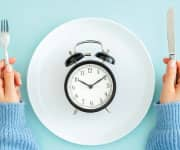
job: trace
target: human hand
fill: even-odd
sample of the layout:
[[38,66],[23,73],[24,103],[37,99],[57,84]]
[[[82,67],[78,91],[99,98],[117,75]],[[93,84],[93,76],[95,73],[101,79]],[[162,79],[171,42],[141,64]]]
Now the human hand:
[[21,74],[15,71],[14,71],[11,65],[15,63],[16,59],[14,58],[10,58],[9,61],[10,65],[5,65],[4,60],[1,60],[0,63],[0,102],[19,102],[20,100],[20,86],[22,83],[20,75]]
[[163,77],[163,85],[161,94],[160,99],[160,103],[166,103],[175,102],[179,101],[180,103],[180,61],[171,60],[168,58],[164,58],[163,61],[166,65],[167,64],[166,68],[166,72]]

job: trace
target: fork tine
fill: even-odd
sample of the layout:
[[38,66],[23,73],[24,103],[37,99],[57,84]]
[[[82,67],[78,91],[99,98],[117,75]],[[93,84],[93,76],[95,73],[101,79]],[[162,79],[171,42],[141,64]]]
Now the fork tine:
[[5,32],[5,20],[3,18],[3,32]]
[[6,32],[6,19],[4,19],[4,32]]
[[6,25],[5,28],[6,33],[7,31],[7,20],[5,20]]
[[6,18],[6,25],[7,31],[5,32],[9,32],[9,28],[8,21]]
[[5,20],[3,18],[3,32],[5,32]]
[[3,32],[4,27],[3,23],[4,24],[3,20],[1,20],[1,32]]
[[7,29],[6,28],[6,19],[4,19],[4,25],[5,23],[4,29],[5,27],[4,31],[5,33]]
[[2,19],[1,21],[1,33],[2,31]]
[[3,21],[3,32],[5,32],[5,18]]
[[6,20],[4,18],[4,33],[6,30]]
[[1,22],[1,27],[0,31],[3,32],[9,32],[9,27],[8,20],[6,19],[2,19]]
[[3,31],[1,32],[4,32],[4,20],[3,18],[2,25],[3,28],[2,29]]

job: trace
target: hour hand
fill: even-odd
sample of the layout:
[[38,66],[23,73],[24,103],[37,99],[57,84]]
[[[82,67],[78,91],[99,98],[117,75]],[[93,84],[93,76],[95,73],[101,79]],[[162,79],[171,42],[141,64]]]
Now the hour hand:
[[79,82],[87,86],[89,87],[87,88],[92,88],[90,87],[92,86],[83,81],[78,79]]

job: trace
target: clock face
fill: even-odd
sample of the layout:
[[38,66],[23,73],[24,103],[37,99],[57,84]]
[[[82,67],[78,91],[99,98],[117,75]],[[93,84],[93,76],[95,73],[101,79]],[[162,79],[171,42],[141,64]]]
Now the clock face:
[[71,104],[77,108],[83,111],[88,112],[95,112],[100,110],[106,107],[109,105],[113,98],[115,93],[115,90],[116,86],[114,77],[111,71],[106,66],[101,63],[94,61],[84,61],[73,67],[68,74],[65,83],[65,87],[66,95]]

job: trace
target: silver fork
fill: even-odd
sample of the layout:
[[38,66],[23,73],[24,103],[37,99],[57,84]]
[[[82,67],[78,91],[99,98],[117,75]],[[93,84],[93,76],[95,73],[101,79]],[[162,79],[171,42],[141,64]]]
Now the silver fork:
[[1,22],[1,26],[0,41],[0,45],[2,48],[3,49],[4,49],[5,60],[5,64],[7,64],[8,66],[9,62],[8,50],[7,50],[9,45],[10,39],[9,29],[8,20],[6,19],[2,19]]

